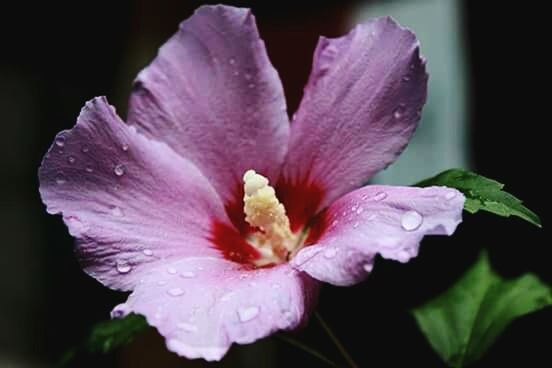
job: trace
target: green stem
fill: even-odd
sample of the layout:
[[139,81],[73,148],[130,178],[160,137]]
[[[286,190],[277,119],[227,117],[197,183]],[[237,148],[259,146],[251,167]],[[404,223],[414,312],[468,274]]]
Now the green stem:
[[315,312],[315,316],[323,329],[332,341],[341,354],[347,362],[351,368],[359,368],[359,367],[347,351],[344,346],[318,312]]
[[317,358],[321,361],[334,368],[342,368],[334,362],[313,348],[287,335],[281,334],[277,334],[275,337],[291,345],[300,349],[313,356]]

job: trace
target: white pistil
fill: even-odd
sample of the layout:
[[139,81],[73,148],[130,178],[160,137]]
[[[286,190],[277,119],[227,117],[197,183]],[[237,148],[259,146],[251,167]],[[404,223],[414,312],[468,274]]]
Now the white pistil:
[[244,175],[244,205],[245,219],[251,226],[260,230],[252,239],[256,248],[260,251],[264,258],[259,265],[271,263],[280,263],[287,260],[289,254],[293,251],[296,246],[296,239],[290,228],[290,223],[285,211],[284,205],[280,203],[273,187],[269,185],[268,179],[252,170],[248,170]]

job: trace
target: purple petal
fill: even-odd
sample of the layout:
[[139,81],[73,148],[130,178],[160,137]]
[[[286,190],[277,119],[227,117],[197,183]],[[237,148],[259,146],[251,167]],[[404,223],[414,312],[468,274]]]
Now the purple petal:
[[203,358],[207,360],[220,360],[227,351],[232,343],[247,344],[281,330],[289,330],[295,328],[305,321],[317,298],[319,284],[307,275],[295,271],[287,264],[276,267],[245,271],[238,265],[226,260],[203,258],[195,258],[169,263],[151,270],[142,276],[142,282],[138,285],[125,304],[116,307],[115,311],[134,312],[146,316],[148,323],[158,329],[159,333],[165,337],[168,349],[187,358]]
[[360,25],[344,37],[335,39],[321,38],[315,52],[313,67],[301,104],[292,122],[289,151],[282,174],[283,180],[289,186],[316,186],[325,193],[317,208],[324,208],[343,194],[362,185],[377,172],[394,161],[409,141],[419,121],[421,109],[426,99],[427,75],[425,71],[425,61],[419,56],[419,44],[413,33],[401,27],[390,18],[379,18],[366,24]]
[[149,136],[166,143],[178,153],[194,162],[211,182],[226,203],[241,199],[240,192],[242,186],[241,179],[246,170],[253,169],[275,181],[288,146],[289,124],[281,81],[269,60],[263,42],[259,37],[254,17],[249,10],[218,5],[200,7],[192,17],[182,23],[178,31],[159,51],[157,58],[138,75],[130,101],[128,122]]
[[223,257],[212,246],[208,239],[213,221],[228,222],[220,199],[205,177],[189,162],[177,154],[165,144],[153,141],[137,133],[134,128],[124,124],[104,98],[90,100],[82,110],[74,128],[60,133],[45,157],[39,171],[40,193],[49,213],[54,214],[61,213],[70,233],[77,238],[77,252],[86,271],[109,287],[126,290],[131,289],[136,281],[133,275],[145,267],[149,267],[161,259],[174,257],[203,256]]
[[465,198],[461,193],[454,189],[443,187],[417,188],[411,187],[398,187],[373,185],[365,187],[350,193],[334,202],[321,216],[322,235],[314,244],[303,248],[291,261],[294,267],[309,274],[316,279],[336,285],[351,285],[364,279],[372,269],[376,253],[385,258],[405,262],[417,255],[420,242],[425,235],[451,235],[461,221],[462,212]]

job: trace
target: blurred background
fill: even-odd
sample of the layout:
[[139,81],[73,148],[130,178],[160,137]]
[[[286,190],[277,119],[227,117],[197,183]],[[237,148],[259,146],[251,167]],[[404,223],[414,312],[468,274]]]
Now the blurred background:
[[[425,238],[420,256],[406,265],[380,260],[369,280],[352,288],[324,287],[318,308],[361,366],[413,366],[439,367],[443,365],[418,330],[408,310],[439,294],[452,284],[473,261],[481,248],[488,248],[495,268],[503,275],[513,277],[530,270],[552,285],[550,241],[545,240],[549,220],[546,171],[549,166],[546,127],[551,122],[547,60],[546,23],[536,19],[543,11],[530,2],[496,2],[449,0],[389,0],[385,1],[326,1],[285,3],[273,1],[226,1],[230,4],[252,7],[271,59],[283,80],[290,114],[297,108],[311,65],[313,51],[318,35],[338,36],[347,32],[354,24],[379,15],[390,15],[419,35],[430,73],[430,91],[421,126],[412,142],[398,162],[376,178],[380,183],[409,184],[450,167],[466,167],[507,184],[507,189],[519,197],[543,219],[544,231],[520,220],[499,218],[487,214],[468,215],[454,238]],[[155,56],[157,48],[176,30],[178,24],[203,2],[196,1],[98,0],[91,2],[4,4],[0,14],[0,109],[1,116],[0,173],[0,367],[50,367],[68,347],[81,341],[94,323],[108,318],[111,307],[126,297],[105,288],[82,272],[73,253],[73,243],[60,218],[47,215],[38,195],[37,169],[42,157],[58,131],[72,127],[85,100],[104,94],[124,117],[132,78]],[[164,350],[162,341],[154,332],[140,337],[135,343],[111,355],[81,357],[75,367],[318,367],[322,364],[301,352],[271,338],[251,346],[233,348],[224,362],[214,365],[180,359]],[[552,312],[550,308],[515,321],[477,366],[511,365],[538,366],[549,360],[552,337]],[[308,328],[296,335],[339,361],[339,356],[314,320]]]

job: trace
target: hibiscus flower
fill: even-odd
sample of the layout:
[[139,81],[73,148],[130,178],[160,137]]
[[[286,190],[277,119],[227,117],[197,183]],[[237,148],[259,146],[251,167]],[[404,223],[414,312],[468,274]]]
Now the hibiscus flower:
[[443,187],[418,188],[375,185],[362,186],[376,173],[390,164],[402,152],[417,126],[426,96],[427,74],[415,35],[389,18],[379,18],[354,28],[348,35],[335,39],[321,38],[315,52],[312,70],[301,103],[290,124],[281,83],[269,60],[250,10],[221,6],[205,6],[198,9],[161,48],[155,60],[138,75],[131,94],[126,124],[102,96],[87,102],[72,129],[58,133],[39,170],[40,192],[49,213],[62,215],[71,235],[77,239],[76,251],[84,270],[109,288],[131,292],[126,302],[114,308],[113,317],[139,313],[165,337],[168,349],[187,358],[221,359],[233,343],[247,344],[277,331],[294,329],[303,324],[314,307],[321,281],[336,285],[352,285],[365,279],[372,269],[376,255],[404,262],[417,255],[420,241],[427,234],[451,234],[461,220],[464,198],[459,191]]

